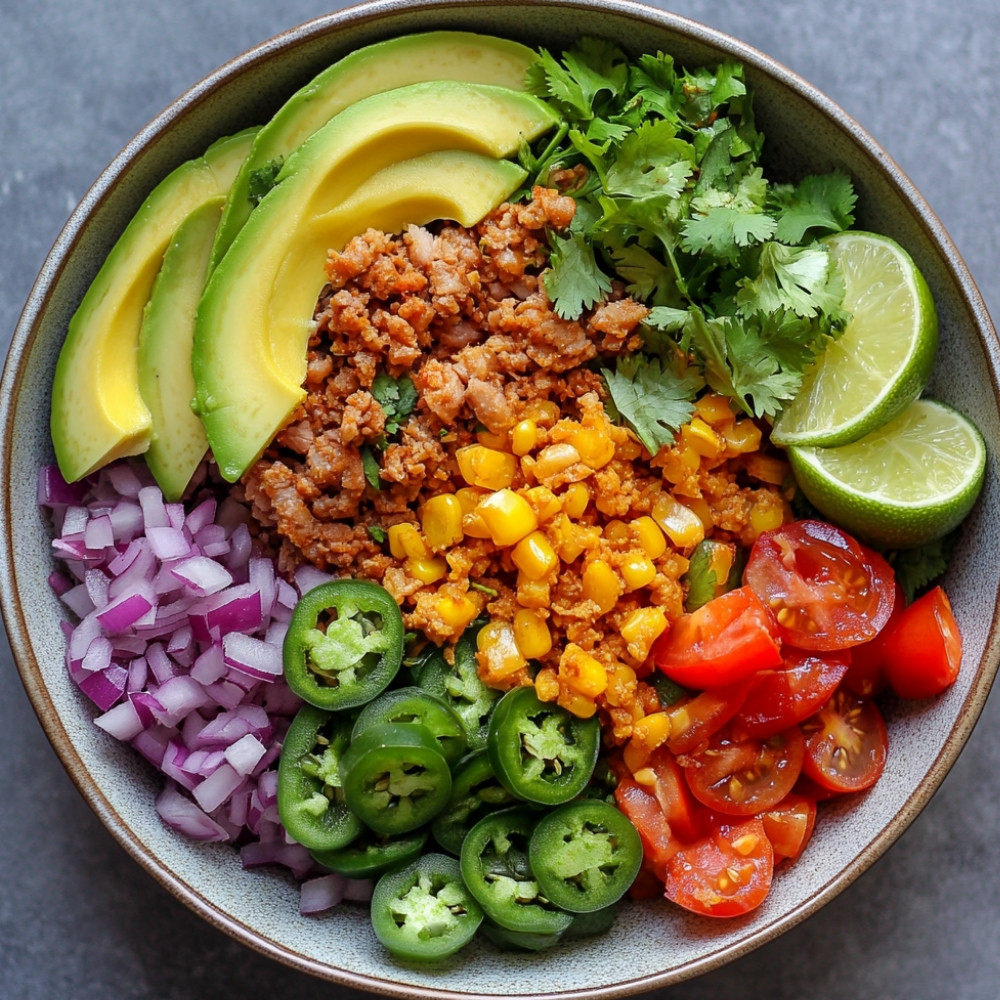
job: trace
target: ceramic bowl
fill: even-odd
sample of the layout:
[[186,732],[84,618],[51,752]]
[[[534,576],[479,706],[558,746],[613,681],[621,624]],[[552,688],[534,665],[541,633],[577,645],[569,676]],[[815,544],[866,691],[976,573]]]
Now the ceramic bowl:
[[990,319],[965,265],[932,211],[885,151],[836,105],[781,65],[730,37],[677,16],[620,0],[533,2],[525,0],[377,0],[297,27],[240,56],[181,96],[127,145],[78,206],[42,269],[13,340],[2,384],[3,611],[20,673],[41,724],[82,794],[121,845],[168,890],[214,925],[277,960],[337,983],[394,996],[624,996],[676,983],[746,953],[810,915],[851,883],[897,839],[934,793],[974,727],[997,669],[1000,517],[996,454],[991,450],[985,490],[963,531],[946,583],[964,632],[965,654],[959,681],[942,697],[922,706],[888,710],[892,762],[871,793],[823,807],[812,844],[794,867],[777,878],[766,903],[745,918],[721,922],[686,917],[663,901],[629,905],[609,935],[538,953],[504,953],[474,944],[448,965],[430,970],[394,963],[373,939],[366,914],[358,909],[309,918],[299,917],[297,888],[278,872],[245,872],[231,847],[193,843],[163,827],[152,804],[159,785],[142,760],[90,724],[94,713],[66,676],[59,604],[46,583],[52,566],[47,528],[36,506],[36,470],[52,458],[47,425],[52,372],[68,320],[104,256],[148,191],[173,167],[202,151],[214,138],[266,120],[286,97],[327,64],[362,45],[400,33],[447,27],[494,33],[557,49],[588,33],[604,35],[634,51],[663,49],[688,67],[732,58],[746,65],[772,176],[780,180],[839,168],[853,177],[858,193],[858,225],[888,234],[907,247],[926,277],[940,312],[942,345],[930,392],[974,418],[989,442],[1000,442],[999,353]]

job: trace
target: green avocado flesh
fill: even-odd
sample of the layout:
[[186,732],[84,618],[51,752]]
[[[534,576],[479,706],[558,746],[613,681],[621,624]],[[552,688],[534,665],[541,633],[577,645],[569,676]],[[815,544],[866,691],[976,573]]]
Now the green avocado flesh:
[[[303,397],[307,347],[315,305],[325,283],[325,255],[369,227],[396,232],[408,223],[423,224],[439,217],[474,223],[517,188],[524,176],[519,167],[502,160],[557,124],[549,107],[530,95],[497,86],[438,80],[385,91],[353,104],[317,131],[286,161],[275,186],[255,209],[210,278],[197,314],[193,363],[196,390],[194,406],[205,426],[210,446],[224,478],[238,480],[289,419]],[[455,160],[423,160],[424,169],[400,167],[406,161],[448,151]],[[477,154],[472,160],[459,157],[460,153]]]
[[221,195],[196,208],[179,226],[168,247],[145,310],[139,338],[139,381],[141,394],[152,415],[152,432],[145,460],[167,500],[171,502],[179,500],[208,449],[204,426],[189,405],[195,390],[191,364],[196,308],[205,286],[211,253],[225,198]]
[[334,63],[291,97],[258,134],[229,194],[212,253],[212,269],[221,259],[254,208],[253,183],[255,175],[281,165],[307,138],[349,105],[380,92],[420,82],[445,79],[497,85],[516,90],[523,90],[527,69],[537,57],[529,47],[496,37],[457,31],[433,31],[394,38],[361,48]]
[[226,194],[247,154],[255,129],[217,141],[203,156],[180,165],[154,189],[116,242],[73,316],[56,367],[53,384],[50,425],[58,465],[65,480],[75,481],[117,458],[146,451],[153,431],[153,419],[139,387],[139,336],[145,308],[171,237],[187,216],[205,202]]

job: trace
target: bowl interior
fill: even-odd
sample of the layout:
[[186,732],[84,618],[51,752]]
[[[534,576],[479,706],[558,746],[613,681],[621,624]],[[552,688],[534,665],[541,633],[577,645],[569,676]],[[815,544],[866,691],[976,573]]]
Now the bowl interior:
[[718,922],[686,918],[663,902],[628,905],[610,935],[540,953],[513,954],[474,945],[450,964],[428,970],[390,961],[370,933],[367,915],[360,909],[300,918],[297,887],[278,872],[244,872],[231,847],[191,843],[163,827],[152,805],[159,783],[136,755],[91,726],[93,710],[65,675],[60,605],[49,589],[49,535],[36,505],[36,471],[53,457],[47,431],[52,371],[69,318],[107,251],[151,187],[177,164],[199,153],[216,137],[265,120],[291,92],[332,61],[359,46],[400,33],[449,26],[494,33],[557,50],[585,33],[601,34],[635,51],[662,49],[689,67],[734,57],[747,65],[772,177],[785,180],[838,168],[852,176],[858,192],[858,225],[893,236],[909,249],[928,281],[939,308],[942,342],[931,391],[975,420],[989,443],[1000,440],[995,333],[971,278],[936,218],[886,154],[848,117],[800,79],[749,47],[684,19],[626,2],[476,2],[468,3],[377,2],[317,20],[269,41],[224,67],[178,100],[123,150],[77,209],[43,267],[15,336],[3,379],[3,609],[19,669],[44,729],[86,799],[129,853],[167,888],[207,919],[252,947],[319,976],[360,988],[396,995],[624,995],[678,982],[757,946],[803,918],[848,885],[890,845],[933,794],[971,731],[998,667],[996,610],[1000,570],[993,556],[1000,534],[996,455],[991,451],[984,493],[966,526],[945,582],[964,633],[965,657],[960,679],[944,696],[927,705],[889,711],[891,759],[884,778],[870,794],[822,810],[814,841],[793,869],[779,876],[765,905],[744,919]]

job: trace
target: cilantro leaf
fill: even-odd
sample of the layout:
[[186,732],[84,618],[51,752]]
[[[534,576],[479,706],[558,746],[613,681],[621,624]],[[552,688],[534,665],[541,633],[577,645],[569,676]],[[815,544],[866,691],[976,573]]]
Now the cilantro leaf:
[[418,400],[418,392],[412,380],[405,375],[396,380],[386,373],[381,373],[374,378],[371,391],[372,395],[382,408],[385,414],[385,434],[390,437],[397,433],[411,414]]
[[893,567],[896,579],[902,587],[908,604],[917,596],[944,573],[950,560],[959,532],[955,531],[941,539],[917,548],[893,551],[886,553],[887,560]]
[[818,244],[802,247],[789,247],[771,240],[761,247],[758,274],[756,278],[744,278],[735,299],[741,312],[770,312],[788,309],[800,316],[812,318],[821,312],[834,313],[840,309],[844,292],[843,282],[826,249]]
[[694,151],[689,143],[676,137],[676,130],[670,122],[662,120],[655,123],[643,123],[638,130],[630,133],[621,143],[614,161],[606,171],[605,186],[609,194],[636,198],[659,197],[676,198],[680,196],[688,179],[694,172]]
[[581,232],[570,232],[566,237],[550,234],[551,251],[550,268],[543,275],[544,288],[558,315],[565,319],[576,319],[585,310],[603,299],[612,289],[611,281],[598,265],[593,247]]
[[853,211],[857,197],[850,178],[839,171],[827,174],[806,176],[798,185],[776,185],[769,191],[768,204],[777,217],[777,226],[774,236],[779,242],[794,245],[801,244],[810,231],[835,232],[849,228],[854,222]]
[[693,400],[704,384],[696,372],[691,369],[680,371],[669,365],[665,366],[660,358],[637,354],[619,357],[614,369],[601,369],[616,417],[630,427],[650,454],[654,455],[663,447],[672,445],[679,428],[689,421],[694,411]]
[[814,328],[784,321],[784,317],[763,317],[759,315],[746,319],[735,316],[723,316],[706,320],[701,310],[692,309],[685,333],[699,357],[703,359],[706,383],[715,391],[735,400],[748,415],[760,417],[776,415],[785,403],[793,397],[801,385],[805,365],[814,357],[818,336]]
[[705,604],[714,597],[718,583],[717,576],[711,565],[711,549],[703,542],[698,544],[690,556],[688,569],[683,578],[688,588],[684,604],[685,612],[691,613]]
[[365,444],[360,449],[362,465],[366,481],[376,490],[381,490],[380,464],[378,459],[375,454],[373,447],[369,444]]

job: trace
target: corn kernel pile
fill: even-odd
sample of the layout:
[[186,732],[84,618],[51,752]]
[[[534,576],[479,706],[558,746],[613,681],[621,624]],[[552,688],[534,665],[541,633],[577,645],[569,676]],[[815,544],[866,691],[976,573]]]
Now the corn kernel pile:
[[576,413],[569,418],[553,400],[531,400],[505,434],[484,431],[455,451],[457,470],[450,492],[441,492],[422,503],[416,520],[403,520],[388,527],[388,548],[407,579],[402,589],[415,608],[410,621],[437,643],[451,643],[480,615],[490,618],[478,637],[479,671],[486,684],[503,689],[532,683],[542,701],[555,701],[582,718],[601,711],[614,742],[653,741],[667,720],[654,691],[643,679],[652,644],[684,610],[684,577],[694,547],[706,541],[717,581],[726,581],[738,546],[749,546],[760,532],[778,526],[790,516],[780,488],[789,474],[785,463],[761,451],[761,430],[752,420],[735,416],[724,398],[710,394],[699,399],[693,419],[679,431],[674,445],[651,457],[631,431],[611,423],[596,393],[576,399]]

